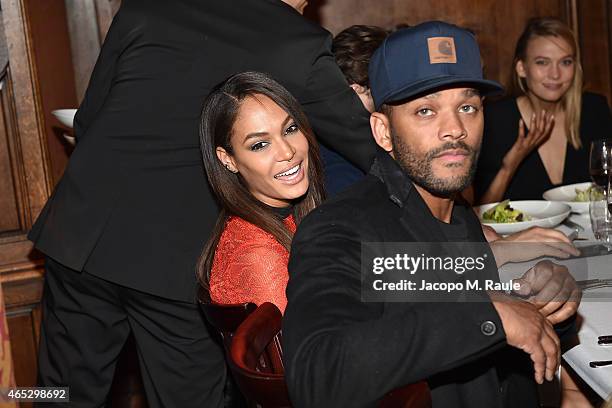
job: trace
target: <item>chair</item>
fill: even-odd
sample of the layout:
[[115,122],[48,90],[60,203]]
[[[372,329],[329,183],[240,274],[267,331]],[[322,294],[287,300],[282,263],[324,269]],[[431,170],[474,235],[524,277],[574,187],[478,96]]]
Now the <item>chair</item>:
[[[279,335],[281,327],[282,315],[276,306],[270,303],[264,303],[248,316],[236,331],[231,342],[229,363],[230,369],[239,387],[251,406],[265,408],[278,408],[291,406],[284,377],[284,369],[281,358],[282,354]],[[264,361],[269,361],[271,365],[261,366],[262,356]]]
[[220,335],[226,351],[228,353],[232,337],[238,326],[258,307],[253,303],[231,304],[223,304],[203,302],[201,300],[200,307],[207,320]]
[[[229,364],[233,375],[241,391],[253,407],[272,408],[291,407],[284,375],[284,368],[282,364],[282,349],[280,343],[280,335],[282,315],[276,306],[270,303],[264,303],[248,316],[235,332],[230,348]],[[431,396],[426,382],[420,382],[402,387],[392,391],[385,395],[379,403],[378,408],[432,408]],[[271,362],[271,370],[261,364],[262,356]]]
[[[210,325],[219,333],[224,349],[227,361],[229,358],[229,351],[234,333],[238,327],[257,307],[254,303],[232,304],[223,304],[211,303],[200,300],[200,308]],[[225,406],[240,407],[246,406],[246,402],[242,394],[239,390],[232,375],[230,374],[226,377],[225,392]],[[201,296],[200,299],[205,299]]]

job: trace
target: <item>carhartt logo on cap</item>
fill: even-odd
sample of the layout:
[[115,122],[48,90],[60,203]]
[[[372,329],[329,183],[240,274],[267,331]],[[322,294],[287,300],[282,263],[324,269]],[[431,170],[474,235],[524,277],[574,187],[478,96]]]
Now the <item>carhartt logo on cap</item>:
[[453,37],[432,37],[427,39],[428,43],[428,48],[429,54],[430,64],[447,63],[457,63],[454,39]]

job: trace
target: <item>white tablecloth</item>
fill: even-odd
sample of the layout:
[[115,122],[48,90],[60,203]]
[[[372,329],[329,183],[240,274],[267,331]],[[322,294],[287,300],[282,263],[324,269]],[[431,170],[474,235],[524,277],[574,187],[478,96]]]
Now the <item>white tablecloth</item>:
[[[612,288],[601,288],[585,291],[578,312],[578,336],[580,344],[565,352],[563,358],[576,372],[587,383],[604,399],[612,395],[612,365],[598,368],[591,368],[588,362],[598,360],[612,360],[612,346],[601,346],[597,344],[597,337],[601,335],[612,335]],[[566,261],[555,260],[555,262],[567,265],[576,280],[603,278],[612,279],[612,255],[607,255],[585,259],[585,258]],[[502,282],[519,277],[536,262],[534,261],[517,264],[508,264],[500,269],[500,277]],[[580,236],[589,239],[593,239],[588,216],[573,215],[570,219],[586,227],[586,232],[581,232]],[[566,233],[571,231],[566,227],[560,225],[559,229]],[[581,241],[577,241],[578,246]]]

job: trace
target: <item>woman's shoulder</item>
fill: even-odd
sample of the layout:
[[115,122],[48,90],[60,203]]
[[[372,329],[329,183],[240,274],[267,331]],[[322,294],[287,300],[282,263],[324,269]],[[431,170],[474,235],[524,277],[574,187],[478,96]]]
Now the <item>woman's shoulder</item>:
[[588,92],[584,92],[582,100],[582,107],[580,123],[580,133],[583,144],[588,148],[589,142],[593,140],[604,138],[612,132],[612,114],[605,96],[599,94]]
[[287,251],[273,236],[254,224],[239,217],[230,217],[227,222],[216,248],[213,264],[213,270],[216,274],[220,273],[222,274],[230,270],[241,270],[243,265],[247,264],[251,265],[258,262],[257,260],[264,259],[270,260],[280,257],[287,257]]
[[229,239],[240,240],[246,240],[248,241],[260,239],[269,235],[271,235],[256,225],[238,216],[230,216],[227,221],[221,238],[222,241]]
[[[221,243],[228,240],[236,242],[250,243],[257,246],[275,244],[280,245],[276,240],[273,235],[264,230],[260,227],[238,216],[230,216],[226,224],[221,237]],[[285,225],[294,233],[296,229],[296,225],[293,216],[291,215],[284,220]]]

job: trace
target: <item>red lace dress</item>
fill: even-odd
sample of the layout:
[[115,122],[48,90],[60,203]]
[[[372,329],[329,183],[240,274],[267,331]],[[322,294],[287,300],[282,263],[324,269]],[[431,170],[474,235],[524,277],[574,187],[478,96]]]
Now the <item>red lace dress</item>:
[[[288,273],[287,268],[289,257],[288,251],[275,240],[273,236],[254,225],[238,217],[230,217],[222,234],[216,250],[210,275],[210,295],[213,302],[225,304],[252,302],[258,305],[265,302],[270,302],[275,304],[283,314],[287,303],[285,291],[288,280]],[[293,233],[297,229],[292,215],[291,215],[283,220],[287,226]]]

